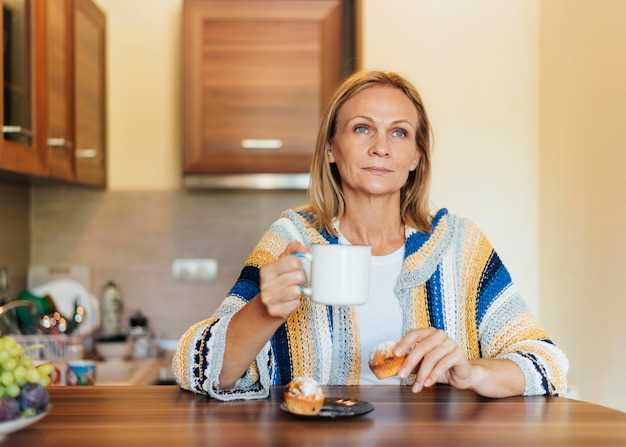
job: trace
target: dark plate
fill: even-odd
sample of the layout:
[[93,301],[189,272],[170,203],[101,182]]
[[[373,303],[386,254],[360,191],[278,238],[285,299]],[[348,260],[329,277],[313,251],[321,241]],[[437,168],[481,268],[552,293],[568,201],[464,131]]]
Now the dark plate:
[[360,416],[372,412],[375,408],[370,402],[360,401],[349,399],[326,398],[324,403],[318,415],[301,415],[290,412],[287,408],[285,402],[282,402],[280,406],[281,410],[299,418],[308,419],[331,419]]

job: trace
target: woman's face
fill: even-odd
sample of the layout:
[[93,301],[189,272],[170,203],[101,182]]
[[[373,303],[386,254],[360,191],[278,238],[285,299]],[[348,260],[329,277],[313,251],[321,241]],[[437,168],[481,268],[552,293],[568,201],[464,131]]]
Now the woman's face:
[[342,188],[371,195],[383,195],[397,193],[406,182],[409,174],[418,165],[419,159],[415,136],[418,120],[417,110],[409,98],[401,90],[388,86],[374,86],[360,92],[345,102],[338,112],[334,139],[328,146],[330,161],[336,163],[342,180]]

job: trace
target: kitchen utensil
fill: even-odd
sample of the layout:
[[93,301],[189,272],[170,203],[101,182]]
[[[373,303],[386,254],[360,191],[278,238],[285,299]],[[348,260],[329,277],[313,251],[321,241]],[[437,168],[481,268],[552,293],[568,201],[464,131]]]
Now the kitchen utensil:
[[363,415],[373,411],[374,407],[371,403],[363,401],[359,401],[351,399],[337,398],[326,398],[324,403],[318,415],[301,415],[290,412],[287,408],[286,403],[281,403],[280,408],[281,410],[299,418],[308,419],[332,419],[352,417]]
[[60,313],[67,316],[73,316],[75,311],[75,303],[84,308],[84,319],[74,333],[81,335],[91,334],[99,326],[99,310],[98,301],[77,281],[70,279],[57,279],[32,290],[33,293],[41,296],[48,295],[52,297]]

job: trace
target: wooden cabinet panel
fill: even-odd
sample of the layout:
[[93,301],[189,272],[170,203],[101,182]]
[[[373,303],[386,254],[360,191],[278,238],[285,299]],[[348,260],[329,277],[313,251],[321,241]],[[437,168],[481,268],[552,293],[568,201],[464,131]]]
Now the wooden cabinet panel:
[[97,186],[104,186],[106,182],[106,116],[105,91],[105,15],[89,0],[75,0],[74,15],[74,60],[75,98],[74,102],[75,112],[75,136],[76,180],[81,183]]
[[46,102],[46,119],[45,140],[43,144],[47,147],[48,176],[69,180],[74,179],[73,124],[73,90],[74,86],[72,74],[73,66],[72,33],[72,5],[70,0],[47,0],[46,5],[46,48]]
[[[340,81],[341,39],[341,2],[309,0],[292,1],[210,0],[186,0],[184,10],[184,111],[184,173],[295,173],[308,171],[322,109]],[[270,150],[267,145],[278,147]]]
[[0,23],[3,56],[0,62],[0,70],[3,74],[0,92],[0,121],[2,125],[0,136],[0,169],[26,174],[41,175],[45,173],[45,153],[38,140],[41,136],[38,131],[41,115],[39,102],[45,85],[41,75],[45,57],[43,51],[45,40],[44,0],[1,0],[2,12]]

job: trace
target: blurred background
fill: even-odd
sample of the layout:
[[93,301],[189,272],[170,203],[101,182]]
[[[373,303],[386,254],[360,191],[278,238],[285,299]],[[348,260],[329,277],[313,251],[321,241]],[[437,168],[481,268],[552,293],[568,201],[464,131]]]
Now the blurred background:
[[[534,313],[570,357],[572,394],[580,398],[626,410],[626,360],[621,357],[626,338],[622,317],[626,311],[624,272],[626,248],[626,127],[624,123],[626,96],[626,1],[618,0],[414,0],[308,1],[96,0],[87,2],[61,3],[57,16],[48,0],[48,27],[33,21],[30,40],[6,11],[24,2],[4,0],[4,136],[0,152],[0,265],[8,275],[7,298],[40,284],[62,277],[75,279],[100,303],[100,316],[111,309],[102,301],[111,280],[123,302],[124,333],[130,316],[139,309],[166,350],[191,323],[210,315],[231,287],[248,252],[283,209],[307,202],[301,176],[314,142],[318,117],[329,94],[345,75],[356,69],[396,70],[417,85],[430,115],[435,135],[432,203],[475,220],[492,240]],[[7,98],[21,98],[7,86],[30,69],[32,115],[32,135],[10,133],[8,117],[29,122]],[[52,135],[58,128],[76,138],[75,145],[65,144],[70,162],[65,173]],[[36,155],[21,163],[16,145],[29,146]],[[273,173],[279,189],[262,189],[264,173]],[[72,29],[54,48],[49,32]],[[289,128],[284,137],[263,133],[267,128]],[[26,15],[33,18],[39,2],[31,1]],[[293,153],[276,156],[274,145]],[[28,59],[21,43],[33,46]],[[37,50],[47,39],[49,50]]]

